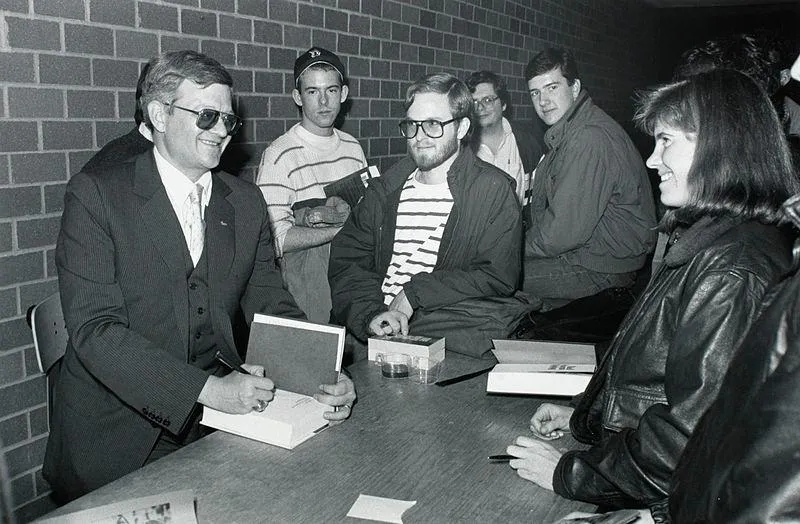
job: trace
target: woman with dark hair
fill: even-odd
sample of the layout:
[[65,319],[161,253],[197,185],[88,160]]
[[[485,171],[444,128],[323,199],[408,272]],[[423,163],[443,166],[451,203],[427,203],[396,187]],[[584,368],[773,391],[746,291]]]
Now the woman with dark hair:
[[567,429],[589,449],[562,454],[549,444],[522,435],[507,451],[519,459],[510,461],[520,476],[565,497],[587,501],[606,507],[644,507],[667,497],[670,478],[681,453],[702,414],[715,399],[723,377],[743,337],[760,310],[766,292],[791,266],[791,237],[779,227],[781,203],[800,189],[794,176],[788,149],[776,114],[765,93],[744,74],[728,70],[714,70],[657,89],[641,97],[635,122],[655,138],[655,148],[646,165],[659,172],[661,200],[669,209],[659,226],[662,233],[651,281],[620,327],[590,384],[573,408],[543,403],[531,419],[531,431],[541,439],[559,438]]

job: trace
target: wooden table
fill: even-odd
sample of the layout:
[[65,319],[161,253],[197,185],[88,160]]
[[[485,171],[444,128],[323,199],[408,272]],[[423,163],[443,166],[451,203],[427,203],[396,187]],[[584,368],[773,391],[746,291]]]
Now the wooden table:
[[[515,436],[529,433],[528,422],[541,398],[486,395],[486,375],[443,387],[383,378],[375,364],[364,361],[350,367],[360,397],[349,421],[326,430],[290,451],[221,432],[215,433],[58,509],[48,517],[128,499],[188,488],[196,494],[198,523],[282,523],[359,522],[345,516],[360,494],[418,502],[403,514],[404,523],[456,522],[549,523],[572,511],[595,509],[590,505],[566,500],[519,477],[506,463],[488,463],[487,454],[502,453]],[[451,376],[470,366],[469,360],[448,356],[445,363]],[[555,444],[568,449],[580,446],[569,435]]]

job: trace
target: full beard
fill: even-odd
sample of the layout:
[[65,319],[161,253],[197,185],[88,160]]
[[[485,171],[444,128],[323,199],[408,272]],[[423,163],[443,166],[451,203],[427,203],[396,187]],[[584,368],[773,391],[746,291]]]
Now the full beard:
[[421,171],[429,171],[443,164],[448,159],[458,151],[459,145],[458,139],[454,137],[452,141],[442,145],[442,147],[437,149],[425,149],[421,151],[410,145],[408,146],[409,153],[417,166]]

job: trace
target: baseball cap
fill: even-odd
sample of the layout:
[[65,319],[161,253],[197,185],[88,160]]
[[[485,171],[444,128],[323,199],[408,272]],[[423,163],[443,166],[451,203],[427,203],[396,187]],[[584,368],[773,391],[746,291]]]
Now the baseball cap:
[[346,76],[344,67],[337,55],[332,52],[320,47],[312,47],[297,58],[294,64],[294,76],[295,86],[297,86],[299,78],[308,68],[316,64],[323,63],[330,65],[337,71],[343,84],[346,84]]

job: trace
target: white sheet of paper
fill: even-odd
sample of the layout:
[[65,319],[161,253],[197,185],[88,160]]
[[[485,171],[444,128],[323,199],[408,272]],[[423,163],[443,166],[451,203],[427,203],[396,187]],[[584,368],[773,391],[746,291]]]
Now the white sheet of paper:
[[402,524],[402,514],[409,508],[416,504],[416,501],[406,501],[360,494],[359,496],[347,514],[347,516],[351,517],[398,524]]

